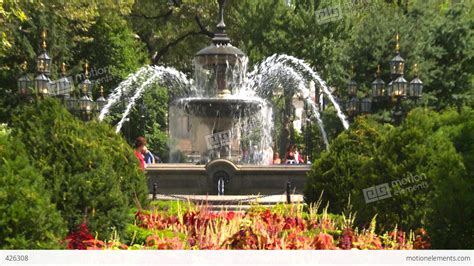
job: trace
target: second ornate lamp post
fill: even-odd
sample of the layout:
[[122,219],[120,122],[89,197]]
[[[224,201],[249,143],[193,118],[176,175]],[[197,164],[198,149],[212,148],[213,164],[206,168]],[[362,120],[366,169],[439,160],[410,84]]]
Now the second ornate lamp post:
[[85,65],[85,79],[80,85],[79,91],[74,91],[74,84],[71,78],[66,77],[66,65],[62,62],[61,69],[61,76],[58,80],[50,81],[52,58],[47,54],[46,35],[46,31],[41,32],[41,54],[36,58],[37,75],[32,81],[27,73],[27,62],[25,61],[21,66],[24,73],[17,81],[18,93],[23,99],[29,100],[31,93],[41,97],[54,96],[60,98],[63,102],[68,110],[72,113],[78,114],[82,119],[87,120],[92,119],[94,113],[99,111],[106,105],[106,100],[103,96],[103,89],[101,86],[101,95],[95,103],[90,96],[92,89],[92,83],[89,79],[88,64]]
[[396,55],[389,62],[392,81],[386,86],[384,81],[381,78],[381,74],[380,65],[377,66],[376,78],[371,84],[371,98],[367,97],[361,100],[356,97],[357,91],[357,83],[351,79],[348,83],[348,94],[349,98],[346,103],[346,111],[352,121],[354,116],[363,113],[369,113],[375,109],[383,109],[389,106],[393,106],[392,114],[394,124],[399,125],[403,119],[404,113],[402,105],[402,101],[407,98],[417,101],[421,96],[423,87],[423,83],[418,77],[418,69],[416,63],[414,66],[415,77],[410,83],[404,78],[405,60],[401,57],[400,52],[399,36],[397,33],[396,38]]

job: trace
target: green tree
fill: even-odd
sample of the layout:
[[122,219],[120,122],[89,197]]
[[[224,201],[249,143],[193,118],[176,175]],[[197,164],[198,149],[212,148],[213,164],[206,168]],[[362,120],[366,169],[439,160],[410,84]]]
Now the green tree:
[[65,223],[55,205],[51,201],[51,193],[45,186],[45,182],[43,176],[31,165],[24,145],[16,138],[3,131],[0,134],[0,184],[1,188],[0,195],[0,248],[5,249],[52,249],[61,247],[60,241],[65,238],[66,228]]
[[[470,224],[472,213],[470,207],[474,201],[473,193],[474,187],[470,155],[472,144],[471,123],[465,123],[463,119],[473,120],[473,113],[470,108],[460,114],[454,111],[446,111],[440,115],[435,112],[416,108],[409,115],[406,120],[400,127],[382,126],[370,119],[362,118],[358,119],[351,129],[342,133],[333,141],[329,152],[323,152],[313,165],[304,195],[308,202],[315,202],[324,190],[323,199],[330,203],[329,211],[337,213],[347,211],[357,212],[358,221],[366,220],[376,215],[380,227],[385,229],[396,225],[405,230],[425,226],[432,236],[433,246],[437,248],[470,248],[474,244],[470,236],[472,232]],[[368,202],[363,191],[384,184],[389,184],[391,194],[389,198]],[[423,175],[423,180],[418,182],[408,181],[410,176]]]
[[107,93],[109,89],[112,89],[121,81],[126,78],[129,74],[134,72],[140,67],[147,63],[147,56],[144,45],[138,40],[134,38],[134,34],[129,27],[127,21],[123,18],[108,10],[102,10],[101,13],[90,30],[90,34],[94,41],[90,43],[88,49],[91,53],[88,57],[93,64],[93,69],[102,69],[105,74],[90,78],[97,81],[98,85],[104,85]]
[[[91,28],[105,10],[119,17],[128,14],[131,9],[132,1],[114,1],[110,0],[89,2],[53,0],[51,1],[9,1],[2,5],[6,13],[11,13],[15,10],[21,10],[27,16],[10,16],[7,22],[2,27],[2,31],[7,32],[8,39],[11,47],[0,55],[0,122],[9,122],[13,108],[18,105],[16,80],[24,74],[20,66],[24,61],[28,62],[27,73],[36,73],[35,64],[36,57],[40,51],[40,34],[43,29],[47,31],[47,52],[53,59],[51,80],[56,80],[60,75],[60,66],[62,62],[66,63],[68,70],[68,75],[75,76],[83,72],[83,62],[88,59],[91,66],[96,64],[90,60],[91,45],[94,41]],[[115,57],[109,61],[116,63],[128,60],[119,60],[121,53],[114,54],[103,51],[97,51]],[[133,45],[133,47],[119,51],[136,49],[136,43],[125,41],[121,44]],[[123,76],[125,71],[135,66],[127,66],[124,70],[116,71]],[[137,61],[140,57],[137,52]],[[121,63],[119,67],[125,67]],[[110,33],[105,36],[114,35]],[[125,56],[130,58],[129,54]]]
[[105,236],[115,228],[120,234],[125,227],[127,214],[130,207],[145,204],[148,193],[145,176],[138,167],[138,162],[131,149],[119,135],[115,134],[114,130],[104,123],[93,121],[85,123],[75,118],[68,112],[54,99],[46,99],[21,108],[13,120],[12,127],[12,135],[17,138],[28,147],[29,159],[44,177],[46,182],[46,187],[52,194],[52,202],[56,204],[68,226],[69,230],[75,229],[78,224],[86,221],[94,233],[98,232],[100,236]]

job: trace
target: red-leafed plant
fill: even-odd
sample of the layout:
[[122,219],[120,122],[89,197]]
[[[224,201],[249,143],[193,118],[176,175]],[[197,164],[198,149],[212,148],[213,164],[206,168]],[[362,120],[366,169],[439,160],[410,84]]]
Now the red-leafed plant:
[[94,238],[91,233],[90,233],[86,223],[85,222],[81,224],[80,224],[78,228],[75,232],[70,233],[66,238],[67,244],[67,249],[76,249],[83,250],[88,249],[86,248],[90,246],[90,241],[94,241]]

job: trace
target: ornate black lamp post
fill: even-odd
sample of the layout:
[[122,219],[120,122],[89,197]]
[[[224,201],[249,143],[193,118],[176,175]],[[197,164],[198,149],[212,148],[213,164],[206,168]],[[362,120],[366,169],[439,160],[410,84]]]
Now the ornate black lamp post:
[[88,65],[86,62],[85,71],[86,79],[80,85],[79,91],[75,92],[74,88],[74,84],[71,79],[66,76],[66,65],[62,62],[61,69],[61,78],[53,82],[50,80],[52,59],[47,53],[46,36],[46,31],[41,32],[41,45],[42,53],[36,58],[37,75],[32,81],[26,72],[27,68],[26,60],[21,67],[24,73],[17,81],[18,93],[22,98],[28,99],[32,92],[41,97],[52,96],[60,98],[71,113],[76,113],[85,120],[90,120],[94,112],[101,110],[106,105],[106,100],[103,96],[103,89],[101,86],[101,97],[98,98],[96,104],[89,95],[92,88],[92,83],[88,77]]
[[356,97],[354,91],[357,91],[355,81],[350,80],[348,87],[348,94],[350,99],[346,103],[346,110],[351,121],[355,115],[369,113],[374,109],[382,109],[388,107],[386,106],[394,107],[392,111],[393,119],[394,124],[399,125],[403,119],[404,113],[402,105],[402,100],[409,98],[415,100],[419,99],[421,96],[423,87],[423,83],[418,77],[418,69],[416,63],[414,66],[415,77],[410,83],[404,78],[405,60],[401,57],[400,52],[399,36],[397,33],[396,38],[396,55],[389,62],[392,81],[386,86],[384,81],[381,78],[381,74],[380,65],[377,66],[376,78],[371,84],[371,98],[367,97],[359,101]]

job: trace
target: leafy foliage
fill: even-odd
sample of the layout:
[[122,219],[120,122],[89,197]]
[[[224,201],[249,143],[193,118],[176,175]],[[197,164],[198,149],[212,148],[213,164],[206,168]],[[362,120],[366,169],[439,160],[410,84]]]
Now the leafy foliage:
[[29,149],[28,153],[31,161],[44,177],[46,182],[46,188],[52,192],[52,201],[61,212],[70,231],[86,220],[92,231],[102,235],[108,233],[114,228],[120,232],[125,228],[125,221],[128,208],[136,204],[145,204],[147,192],[145,177],[138,167],[138,163],[130,148],[108,125],[94,121],[87,123],[78,120],[71,115],[55,99],[47,99],[23,108],[15,117],[12,125],[13,135],[23,142]]
[[55,204],[51,203],[51,193],[45,186],[45,182],[43,176],[31,164],[24,145],[16,138],[0,131],[0,184],[1,188],[0,195],[0,249],[51,249],[61,247],[60,241],[63,239],[66,232],[66,226]]
[[[431,232],[434,247],[443,248],[463,248],[473,246],[466,223],[470,223],[472,212],[469,207],[474,201],[472,194],[474,186],[470,164],[471,157],[466,152],[472,149],[472,133],[468,133],[472,123],[463,123],[461,119],[473,119],[473,113],[470,108],[459,114],[453,110],[441,114],[421,109],[417,109],[410,113],[405,122],[400,127],[382,126],[371,120],[362,118],[348,131],[340,134],[332,143],[330,151],[322,153],[320,158],[314,162],[305,192],[306,201],[315,202],[323,190],[323,199],[331,202],[330,211],[335,212],[347,211],[347,205],[357,212],[358,221],[360,222],[377,215],[381,229],[397,225],[403,228],[413,228],[424,226]],[[384,184],[390,185],[391,197],[368,203],[363,190]],[[452,241],[452,234],[462,237]],[[410,176],[419,176],[413,180]],[[460,208],[452,208],[453,204]],[[463,139],[463,145],[458,141]]]
[[144,45],[139,41],[134,38],[134,34],[128,25],[127,21],[122,17],[117,15],[108,10],[101,10],[102,14],[97,18],[96,22],[90,29],[91,34],[94,41],[88,44],[88,50],[91,51],[89,58],[91,62],[94,62],[93,68],[105,70],[105,74],[97,77],[92,77],[92,80],[95,80],[97,85],[103,85],[106,90],[114,88],[117,84],[148,61]]

